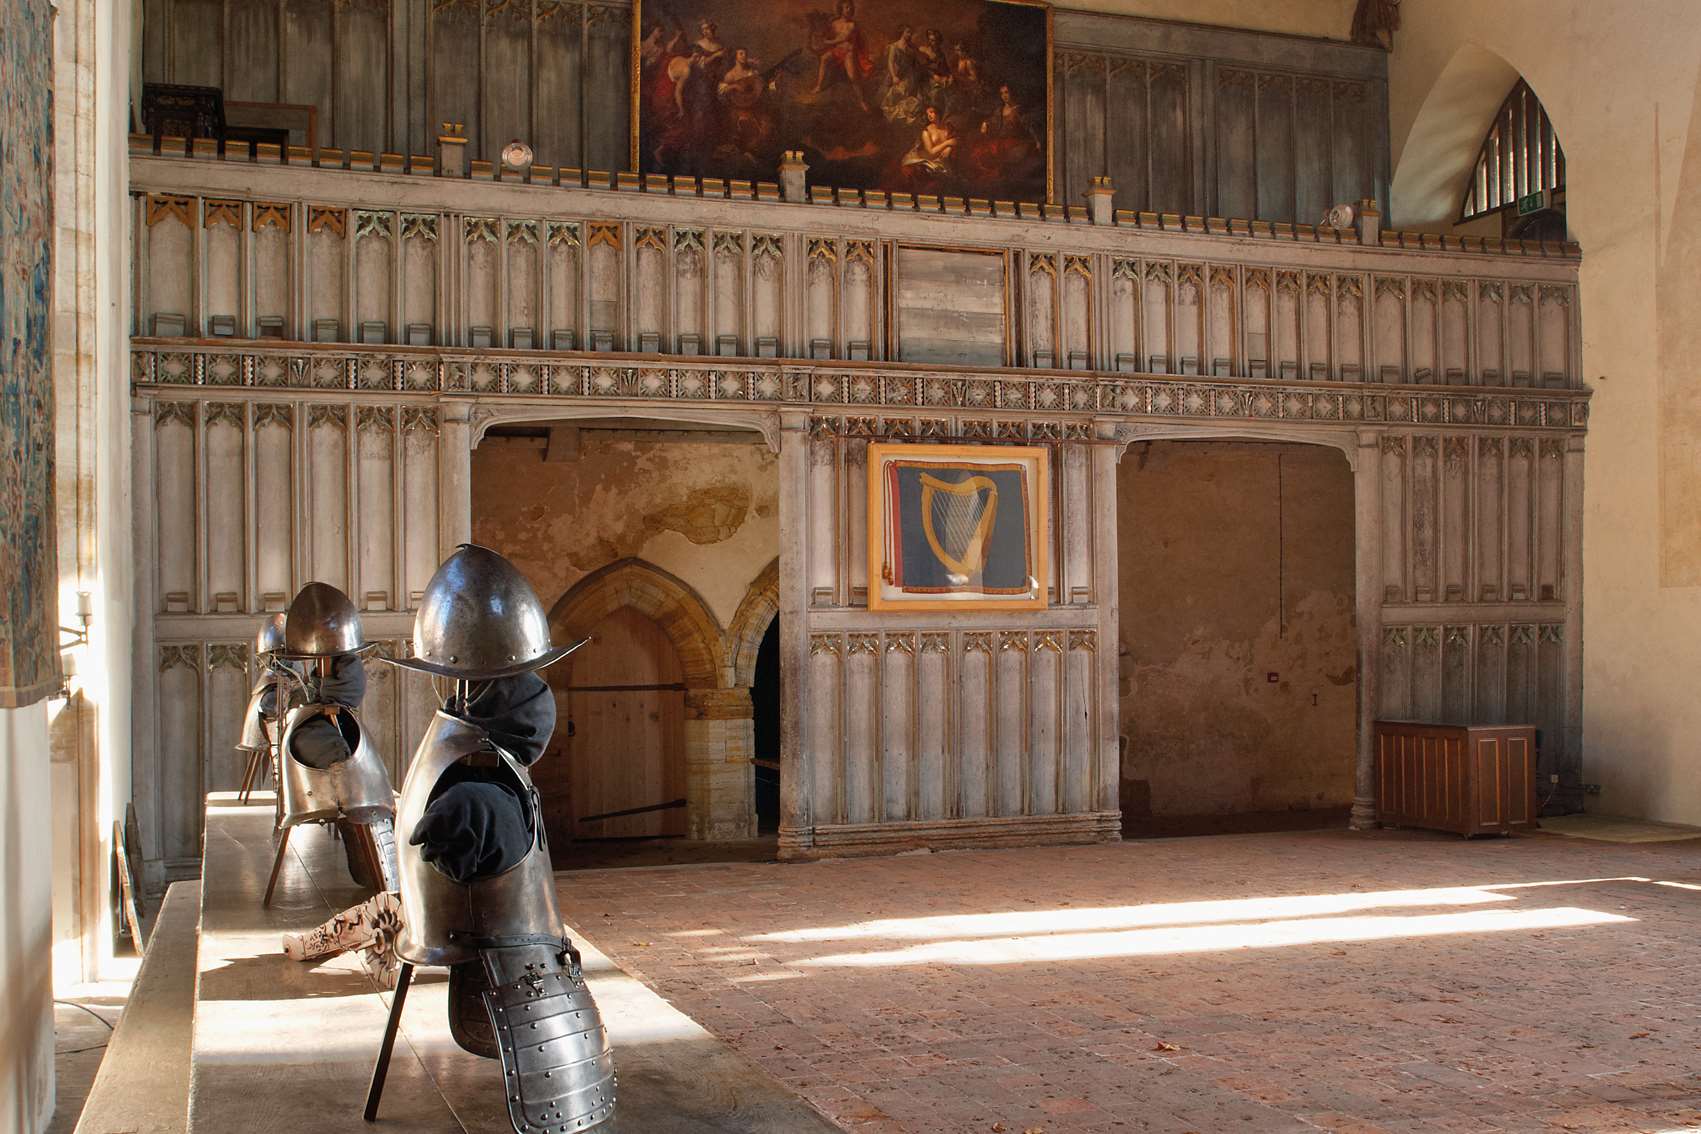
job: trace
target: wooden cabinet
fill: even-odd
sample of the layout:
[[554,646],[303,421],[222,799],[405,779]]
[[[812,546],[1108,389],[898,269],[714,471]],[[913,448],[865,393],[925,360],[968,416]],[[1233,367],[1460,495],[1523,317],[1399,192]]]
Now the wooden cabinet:
[[1379,720],[1375,726],[1378,779],[1377,819],[1385,825],[1438,829],[1466,835],[1505,834],[1537,826],[1535,801],[1536,749],[1535,727],[1526,725],[1445,725]]

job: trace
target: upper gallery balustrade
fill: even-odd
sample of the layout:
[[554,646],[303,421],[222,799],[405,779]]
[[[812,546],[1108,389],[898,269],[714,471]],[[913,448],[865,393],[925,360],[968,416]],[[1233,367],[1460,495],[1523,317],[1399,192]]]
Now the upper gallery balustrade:
[[1095,179],[1081,205],[1046,205],[806,186],[802,162],[789,154],[776,183],[617,174],[537,165],[516,169],[472,161],[451,137],[434,157],[228,144],[132,138],[136,253],[135,334],[570,351],[915,362],[983,369],[1022,367],[1239,378],[1518,387],[1580,387],[1576,246],[1382,231],[1374,202],[1362,200],[1349,228],[1115,210],[1109,178]]

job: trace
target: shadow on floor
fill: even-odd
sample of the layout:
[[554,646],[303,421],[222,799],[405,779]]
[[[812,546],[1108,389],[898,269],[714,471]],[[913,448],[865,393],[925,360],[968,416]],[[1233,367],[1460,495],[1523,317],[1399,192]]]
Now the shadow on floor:
[[750,840],[707,842],[679,838],[647,838],[580,840],[551,846],[554,870],[561,871],[633,867],[695,865],[715,863],[761,863],[777,861],[777,835],[769,835]]
[[1124,839],[1143,839],[1232,834],[1248,834],[1333,829],[1346,829],[1351,808],[1338,808],[1189,816],[1168,816],[1124,817],[1122,831]]

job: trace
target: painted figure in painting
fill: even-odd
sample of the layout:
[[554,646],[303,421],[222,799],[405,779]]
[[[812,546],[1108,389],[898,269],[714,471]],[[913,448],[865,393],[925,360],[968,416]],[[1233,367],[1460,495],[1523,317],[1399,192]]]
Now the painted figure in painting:
[[825,34],[813,48],[819,59],[816,81],[811,95],[819,95],[830,73],[842,71],[861,109],[867,112],[869,108],[861,86],[874,69],[856,21],[853,0],[840,0],[831,19],[817,22],[825,24]]
[[938,108],[931,105],[926,108],[926,124],[915,144],[903,159],[904,171],[913,179],[927,182],[922,188],[931,188],[936,181],[945,179],[954,172],[956,156],[960,141],[950,125],[941,118]]
[[772,179],[783,150],[802,149],[818,184],[1038,200],[1046,195],[1047,13],[1043,7],[995,0],[943,0],[926,8],[926,25],[909,20],[916,10],[892,0],[778,0],[758,7],[731,0],[642,0],[636,51],[640,170],[705,177]]

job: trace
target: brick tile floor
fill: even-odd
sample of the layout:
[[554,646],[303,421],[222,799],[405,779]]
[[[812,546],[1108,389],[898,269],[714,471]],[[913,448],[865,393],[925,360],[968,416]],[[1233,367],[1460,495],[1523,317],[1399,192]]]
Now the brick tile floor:
[[787,1083],[845,1128],[865,1134],[1155,1132],[1672,1131],[1701,1126],[1701,842],[1617,845],[1545,836],[1480,842],[1414,832],[1308,832],[929,855],[806,864],[759,864],[574,872],[559,878],[566,915],[605,950],[685,1011]]

